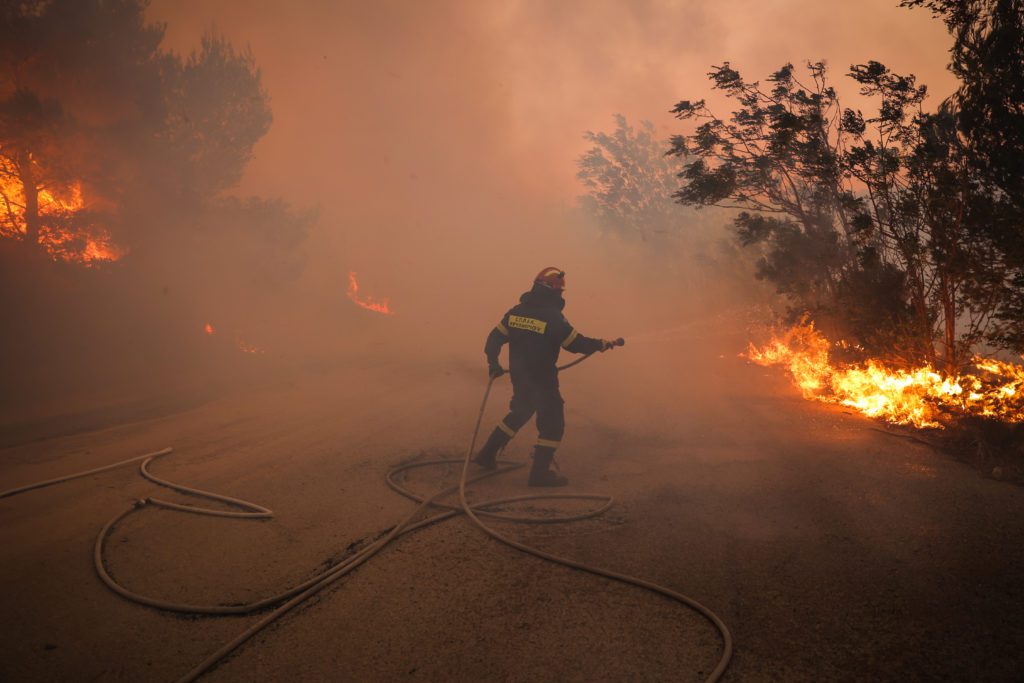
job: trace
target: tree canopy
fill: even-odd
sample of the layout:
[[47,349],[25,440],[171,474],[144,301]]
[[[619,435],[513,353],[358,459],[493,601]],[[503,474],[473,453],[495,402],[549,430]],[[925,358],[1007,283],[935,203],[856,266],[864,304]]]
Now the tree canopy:
[[164,27],[145,22],[145,4],[138,0],[30,0],[5,4],[0,12],[0,210],[0,237],[19,239],[28,247],[47,252],[56,259],[89,261],[92,256],[112,258],[148,242],[146,233],[165,223],[139,219],[140,215],[158,213],[189,219],[237,183],[257,142],[268,130],[272,116],[256,63],[248,50],[239,51],[212,30],[204,36],[200,48],[186,58],[160,49]]
[[991,174],[979,168],[979,154],[961,110],[949,99],[932,113],[923,106],[928,91],[911,76],[900,75],[874,61],[851,66],[847,74],[877,106],[870,114],[842,107],[823,63],[808,63],[802,72],[787,63],[761,83],[748,81],[727,62],[708,73],[713,88],[724,92],[737,106],[727,119],[720,118],[702,101],[681,100],[673,110],[677,117],[695,124],[692,133],[673,137],[670,153],[690,160],[679,175],[683,183],[674,196],[683,204],[732,208],[739,242],[762,250],[757,275],[772,282],[790,300],[793,317],[808,312],[874,352],[909,361],[942,361],[950,371],[963,364],[981,341],[1015,348],[1004,323],[1020,291],[1008,241],[993,226],[1012,224],[1006,192]]

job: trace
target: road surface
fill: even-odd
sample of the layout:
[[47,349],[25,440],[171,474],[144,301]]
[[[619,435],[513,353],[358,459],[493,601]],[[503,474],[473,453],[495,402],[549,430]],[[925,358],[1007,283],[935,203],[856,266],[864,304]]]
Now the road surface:
[[[875,423],[841,409],[803,401],[778,371],[745,364],[726,343],[726,353],[686,347],[686,341],[642,343],[596,357],[562,377],[569,427],[558,459],[575,492],[612,494],[617,505],[601,519],[573,524],[506,528],[519,539],[546,550],[649,579],[696,598],[717,612],[732,629],[736,650],[726,681],[879,680],[1018,680],[1024,668],[1024,489],[989,479],[928,447],[874,431]],[[114,532],[107,551],[110,572],[123,584],[144,594],[194,603],[240,603],[278,592],[342,558],[408,513],[412,504],[387,489],[382,478],[391,467],[414,458],[459,456],[464,452],[484,385],[483,366],[440,356],[429,361],[367,360],[223,396],[180,412],[17,444],[0,450],[0,485],[3,489],[97,466],[167,446],[176,451],[151,467],[162,478],[266,505],[277,513],[269,522],[222,520],[158,510],[136,513]],[[720,638],[702,617],[655,595],[548,564],[499,545],[459,518],[402,538],[363,567],[261,633],[203,679],[209,681],[337,680],[486,681],[702,680],[720,656]],[[132,604],[109,592],[94,575],[90,553],[98,529],[133,500],[151,495],[194,502],[158,488],[129,467],[0,501],[1,591],[0,680],[173,681],[259,617],[182,617]],[[525,471],[477,487],[481,498],[525,493]],[[487,411],[485,431],[503,414],[509,389],[503,379]],[[508,447],[507,458],[527,461],[532,424]],[[441,482],[441,472],[415,474],[410,485],[429,492]]]

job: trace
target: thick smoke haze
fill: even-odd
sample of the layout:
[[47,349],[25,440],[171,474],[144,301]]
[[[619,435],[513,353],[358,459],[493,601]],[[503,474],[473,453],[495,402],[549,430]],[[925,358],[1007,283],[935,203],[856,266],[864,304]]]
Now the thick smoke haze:
[[497,3],[454,2],[295,3],[286,12],[276,2],[157,2],[151,3],[152,20],[168,22],[164,46],[184,52],[194,47],[203,31],[214,25],[235,43],[251,45],[273,100],[275,126],[259,144],[242,189],[259,194],[287,191],[294,199],[337,204],[411,200],[427,195],[442,181],[460,180],[469,194],[481,181],[493,190],[504,187],[522,203],[569,203],[579,190],[573,179],[572,164],[584,147],[581,131],[607,128],[613,113],[654,121],[667,135],[677,130],[668,111],[677,99],[705,97],[708,66],[728,60],[751,78],[762,77],[786,62],[825,59],[836,71],[871,58],[918,77],[939,99],[954,88],[954,80],[945,68],[949,38],[941,24],[922,11],[910,11],[889,0],[854,3],[776,2],[519,2]]
[[[575,161],[586,148],[583,131],[610,129],[615,112],[634,122],[649,119],[665,137],[682,130],[667,111],[678,99],[708,97],[708,66],[727,60],[751,78],[761,78],[788,61],[825,59],[834,67],[834,80],[853,96],[855,89],[840,76],[849,64],[875,59],[900,72],[913,72],[933,89],[935,104],[954,87],[945,67],[948,38],[940,22],[886,0],[864,3],[766,2],[509,2],[302,2],[283,7],[277,2],[152,2],[149,17],[166,23],[165,48],[187,53],[211,25],[236,44],[250,45],[271,98],[275,124],[257,145],[239,192],[283,197],[300,206],[316,206],[320,217],[307,243],[313,315],[348,316],[350,325],[390,325],[429,344],[447,332],[483,333],[541,266],[556,264],[570,272],[570,318],[595,336],[638,332],[618,327],[613,311],[657,301],[646,327],[683,319],[693,306],[655,264],[626,269],[638,256],[618,253],[624,246],[605,242],[569,212],[582,188],[575,179]],[[359,310],[344,311],[347,271],[357,270],[367,293],[390,297],[397,316],[379,321]],[[699,229],[717,233],[720,221],[704,220]]]
[[[719,246],[729,240],[726,215],[679,208],[678,228],[688,239],[657,245],[630,242],[605,234],[578,209],[577,159],[589,147],[584,132],[611,130],[617,113],[634,125],[648,119],[663,138],[686,131],[667,111],[680,99],[701,98],[727,105],[708,91],[708,67],[728,61],[750,78],[763,78],[786,62],[824,59],[833,67],[833,81],[855,106],[855,88],[841,74],[851,64],[876,59],[931,86],[935,105],[954,85],[944,67],[949,39],[939,21],[884,0],[866,3],[748,2],[301,2],[287,5],[269,1],[179,2],[153,1],[146,19],[165,28],[161,48],[187,57],[211,30],[238,49],[251,49],[274,119],[230,195],[287,201],[279,217],[257,208],[248,220],[244,211],[208,214],[201,225],[181,224],[172,216],[146,214],[145,192],[165,192],[159,167],[141,170],[152,182],[135,200],[133,220],[149,244],[124,259],[138,286],[112,291],[110,314],[82,310],[82,357],[51,364],[45,383],[26,380],[8,397],[19,411],[53,396],[62,380],[116,394],[150,373],[171,373],[213,345],[224,348],[191,364],[206,369],[238,354],[238,346],[257,349],[256,367],[318,363],[374,351],[425,363],[446,355],[468,368],[482,365],[482,337],[541,267],[556,265],[568,271],[568,318],[588,335],[641,340],[764,300],[768,292],[751,278],[746,262]],[[395,316],[383,316],[357,308],[345,295],[352,270],[366,296],[389,299]],[[160,350],[156,360],[145,354],[113,375],[103,369],[141,351],[141,346]],[[47,285],[31,295],[67,299],[65,285]],[[275,238],[275,223],[286,214],[294,225]],[[102,97],[85,98],[102,110]],[[717,357],[720,342],[706,342]]]

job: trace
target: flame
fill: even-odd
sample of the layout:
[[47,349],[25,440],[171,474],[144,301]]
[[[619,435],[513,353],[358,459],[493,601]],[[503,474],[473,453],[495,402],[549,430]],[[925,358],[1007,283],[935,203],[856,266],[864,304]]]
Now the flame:
[[[881,418],[895,424],[906,424],[921,428],[942,428],[941,419],[959,415],[985,416],[1008,422],[1024,422],[1024,366],[976,356],[971,363],[976,372],[951,375],[943,374],[926,365],[911,369],[894,368],[874,359],[858,364],[845,364],[831,361],[829,353],[832,345],[810,322],[803,321],[779,336],[774,335],[770,343],[760,348],[750,345],[745,357],[763,366],[781,365],[786,367],[805,398],[849,406],[868,416]],[[835,346],[850,348],[843,341]]]
[[356,274],[353,270],[348,273],[349,285],[347,292],[348,298],[361,307],[368,310],[387,315],[395,315],[389,306],[389,300],[385,298],[379,301],[375,301],[372,297],[359,295],[359,286]]
[[210,323],[206,323],[204,327],[204,330],[207,335],[213,335],[215,331],[214,326]]
[[[81,182],[73,182],[65,192],[58,193],[44,187],[38,191],[38,212],[42,224],[39,237],[40,244],[53,259],[93,266],[118,260],[126,254],[126,250],[115,244],[107,230],[97,225],[78,225],[67,227],[75,217],[79,218],[86,207]],[[0,236],[21,238],[27,231],[24,189],[19,180],[7,174],[0,174]]]

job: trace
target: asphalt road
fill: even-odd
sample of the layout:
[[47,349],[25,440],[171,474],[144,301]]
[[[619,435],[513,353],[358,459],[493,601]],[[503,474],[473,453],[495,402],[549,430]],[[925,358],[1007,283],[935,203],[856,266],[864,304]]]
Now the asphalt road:
[[[614,495],[617,505],[601,519],[574,524],[507,528],[514,536],[543,549],[649,579],[693,596],[717,612],[731,627],[736,645],[729,681],[1019,680],[1024,669],[1024,490],[991,479],[925,446],[881,433],[874,422],[829,406],[804,402],[777,371],[748,365],[729,352],[664,353],[676,341],[636,345],[592,359],[562,378],[569,426],[559,460],[573,491]],[[412,508],[383,484],[387,469],[412,458],[459,456],[465,449],[483,387],[482,370],[462,360],[439,358],[426,362],[364,363],[220,398],[183,412],[10,446],[0,451],[0,489],[93,467],[168,445],[177,451],[153,465],[153,472],[172,481],[258,502],[277,513],[271,522],[221,520],[152,509],[133,515],[113,533],[107,552],[111,574],[135,591],[172,600],[226,604],[253,600],[299,582],[386,529]],[[402,538],[369,563],[248,642],[204,681],[358,681],[702,680],[718,659],[721,641],[704,618],[658,596],[551,565],[497,544],[459,518]],[[0,680],[172,681],[259,617],[181,617],[132,604],[110,593],[92,573],[94,535],[111,516],[158,489],[130,467],[0,501],[0,614]],[[481,498],[524,493],[525,472],[479,486]],[[501,416],[509,393],[506,385],[496,387],[485,429]],[[525,461],[534,432],[527,426],[506,454]],[[443,472],[412,476],[409,484],[424,492],[440,485]]]

